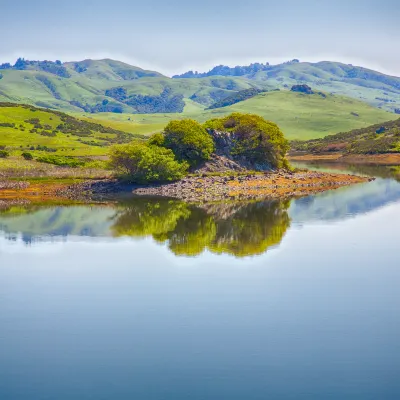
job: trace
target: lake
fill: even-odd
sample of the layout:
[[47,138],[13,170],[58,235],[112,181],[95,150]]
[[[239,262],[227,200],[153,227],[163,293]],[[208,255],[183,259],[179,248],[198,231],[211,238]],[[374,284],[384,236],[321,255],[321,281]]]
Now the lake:
[[374,181],[289,201],[262,201],[243,203],[210,204],[199,207],[168,199],[143,198],[102,205],[54,206],[14,206],[0,210],[0,400],[135,399],[168,400],[199,399],[400,399],[400,259],[399,255],[400,185],[387,168],[355,167],[350,170],[379,177]]

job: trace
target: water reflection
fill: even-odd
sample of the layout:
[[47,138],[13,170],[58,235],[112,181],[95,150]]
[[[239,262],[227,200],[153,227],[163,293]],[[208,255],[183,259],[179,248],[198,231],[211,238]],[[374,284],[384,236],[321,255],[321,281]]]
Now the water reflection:
[[[194,205],[175,200],[159,198],[135,198],[125,202],[101,205],[90,205],[60,206],[8,204],[3,201],[0,213],[0,231],[8,240],[21,240],[27,244],[39,241],[60,240],[83,237],[104,237],[111,241],[115,238],[126,237],[137,238],[152,237],[156,242],[166,245],[172,253],[178,256],[197,256],[206,251],[219,254],[224,253],[239,257],[263,254],[270,248],[278,245],[292,225],[309,223],[311,221],[337,221],[363,214],[400,200],[400,185],[396,180],[379,178],[372,182],[343,188],[308,197],[284,201],[270,200],[242,203],[218,203],[199,205]],[[370,172],[375,176],[388,177],[391,172],[386,168],[373,168]],[[363,167],[358,172],[367,173]]]
[[201,206],[195,206],[174,200],[162,199],[145,200],[141,199],[135,199],[121,208],[111,229],[112,233],[116,236],[133,236],[138,237],[150,235],[158,242],[167,242],[170,249],[176,255],[192,256],[201,254],[206,249],[215,253],[226,253],[238,256],[244,256],[262,254],[270,247],[280,243],[290,224],[290,220],[287,211],[290,201],[282,202],[271,200],[253,203],[234,203],[212,204]]

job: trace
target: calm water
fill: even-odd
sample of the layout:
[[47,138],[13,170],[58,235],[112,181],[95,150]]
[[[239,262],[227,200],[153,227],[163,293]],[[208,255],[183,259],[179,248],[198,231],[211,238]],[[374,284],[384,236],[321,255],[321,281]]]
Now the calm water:
[[381,177],[375,181],[306,198],[283,202],[270,201],[193,207],[177,201],[142,199],[108,206],[44,207],[11,207],[0,212],[0,399],[42,400],[209,399],[400,399],[400,262],[399,249],[400,215],[400,186],[387,169],[370,169],[361,172]]

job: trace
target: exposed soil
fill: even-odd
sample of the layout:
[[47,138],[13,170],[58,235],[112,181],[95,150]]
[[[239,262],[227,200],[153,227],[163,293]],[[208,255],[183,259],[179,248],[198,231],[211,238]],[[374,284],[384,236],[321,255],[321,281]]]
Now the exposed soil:
[[229,174],[222,176],[199,175],[188,177],[180,181],[163,185],[141,186],[124,184],[115,179],[93,180],[76,183],[36,183],[5,181],[0,183],[0,200],[18,199],[32,201],[41,201],[61,199],[84,201],[97,201],[114,200],[120,196],[145,195],[169,197],[194,202],[210,202],[228,199],[279,198],[283,198],[304,196],[344,186],[368,181],[373,179],[353,175],[337,174],[307,171],[294,173],[282,171],[240,175]]
[[224,199],[231,199],[270,198],[279,198],[296,197],[308,195],[348,185],[369,181],[374,179],[357,176],[341,174],[332,174],[307,171],[294,173],[286,172],[280,172],[240,176],[212,177],[208,176],[198,177],[189,177],[178,182],[163,185],[134,189],[133,193],[137,195],[152,195],[176,198],[188,201],[198,202],[217,201]]
[[371,154],[353,154],[345,155],[341,153],[334,153],[332,154],[305,154],[291,155],[289,158],[290,161],[299,161],[306,162],[315,161],[332,162],[352,164],[377,165],[382,165],[391,166],[400,165],[400,153]]

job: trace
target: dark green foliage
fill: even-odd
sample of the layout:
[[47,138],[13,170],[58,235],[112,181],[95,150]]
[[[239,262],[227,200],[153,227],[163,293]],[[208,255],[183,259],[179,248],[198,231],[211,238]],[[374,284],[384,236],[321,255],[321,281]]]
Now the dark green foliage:
[[136,109],[137,113],[179,113],[183,111],[185,104],[183,100],[183,95],[177,94],[172,94],[170,88],[166,88],[159,96],[141,95],[132,95],[124,101],[124,103]]
[[35,146],[31,146],[30,149],[31,150],[43,151],[51,153],[57,152],[57,149],[53,148],[50,148],[46,146],[42,145],[37,145],[35,149]]
[[252,89],[248,89],[242,90],[223,99],[219,101],[218,101],[209,107],[208,109],[212,109],[224,107],[229,106],[248,99],[253,97],[263,92],[262,90],[254,88],[250,88]]
[[0,81],[3,77],[3,74],[1,72],[0,75]]
[[327,136],[323,138],[306,141],[295,141],[291,142],[291,148],[292,152],[304,152],[317,154],[331,152],[362,154],[373,154],[395,152],[400,152],[400,119],[393,121],[389,121],[383,124],[379,124],[364,128],[342,133]]
[[9,63],[0,65],[0,69],[12,69],[19,70],[34,69],[39,70],[59,76],[59,77],[68,78],[71,76],[67,70],[58,59],[56,62],[46,60],[42,61],[36,61],[26,60],[23,58],[19,58],[12,67]]
[[196,121],[189,119],[183,120],[175,120],[168,123],[164,130],[164,146],[172,150],[179,161],[187,161],[192,168],[201,162],[210,158],[215,149],[214,143],[211,137],[203,127]]
[[127,91],[125,88],[121,87],[117,87],[115,88],[109,89],[105,91],[105,94],[106,96],[114,98],[115,100],[122,101],[126,100],[127,96]]
[[292,92],[297,92],[307,94],[314,94],[314,93],[311,88],[311,87],[305,84],[301,84],[303,85],[293,85],[291,89]]
[[237,66],[232,68],[227,66],[221,65],[215,67],[206,73],[201,73],[190,71],[180,75],[173,76],[173,78],[199,78],[213,76],[238,76],[249,75],[254,74],[261,71],[268,71],[270,68],[269,63],[264,64],[260,63],[255,63],[247,66]]
[[15,123],[0,123],[0,127],[6,127],[15,128]]
[[9,157],[9,152],[5,150],[0,150],[0,158],[5,158]]
[[62,156],[50,155],[45,155],[37,158],[37,161],[40,162],[66,167],[71,167],[73,168],[82,166],[86,165],[84,160],[80,160],[76,158]]
[[33,159],[33,155],[30,153],[28,152],[24,152],[20,155],[26,160],[31,160]]
[[224,118],[207,121],[204,126],[210,133],[217,132],[228,132],[231,143],[230,150],[230,155],[240,160],[243,160],[251,164],[262,166],[268,165],[271,168],[287,168],[288,164],[286,154],[289,148],[288,142],[279,128],[275,123],[268,121],[257,115],[249,114],[234,113]]
[[185,162],[181,163],[176,160],[172,151],[168,149],[161,147],[149,145],[145,143],[134,142],[129,144],[116,146],[113,147],[110,154],[110,165],[127,180],[137,183],[165,182],[177,180],[183,178],[187,172],[188,166]]

